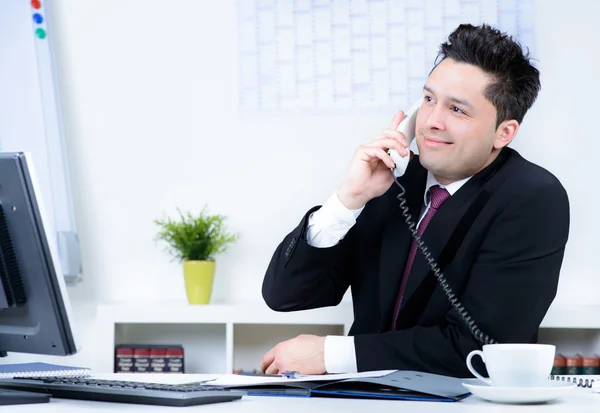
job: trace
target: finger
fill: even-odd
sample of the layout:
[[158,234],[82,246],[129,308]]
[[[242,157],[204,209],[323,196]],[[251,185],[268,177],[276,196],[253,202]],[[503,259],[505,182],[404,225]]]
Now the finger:
[[390,125],[390,129],[397,129],[400,123],[404,117],[404,113],[401,109],[398,113],[396,113],[392,120]]
[[273,348],[267,352],[263,357],[261,363],[261,371],[264,373],[268,367],[272,364],[275,358],[275,348]]
[[388,138],[384,137],[378,140],[366,145],[368,147],[376,147],[381,148],[385,150],[392,149],[396,150],[402,157],[408,155],[408,148],[394,138]]
[[269,365],[265,372],[265,374],[278,374],[279,372],[279,370],[274,361],[271,365]]
[[387,137],[388,138],[392,138],[400,142],[403,146],[408,147],[409,143],[407,139],[404,134],[397,130],[393,129],[384,129],[376,139],[376,140],[379,139]]
[[381,148],[372,146],[367,146],[363,148],[363,154],[367,157],[363,160],[369,161],[375,158],[377,158],[384,162],[385,165],[390,168],[395,168],[395,164],[387,152]]

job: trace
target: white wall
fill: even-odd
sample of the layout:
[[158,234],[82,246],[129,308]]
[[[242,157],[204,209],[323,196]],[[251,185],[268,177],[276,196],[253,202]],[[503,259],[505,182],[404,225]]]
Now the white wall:
[[600,27],[596,18],[600,12],[600,3],[588,0],[574,0],[566,4],[555,0],[547,1],[537,0],[536,28],[537,36],[536,51],[541,73],[542,89],[538,100],[524,122],[517,138],[512,146],[531,160],[547,168],[561,180],[569,195],[571,206],[571,230],[562,270],[558,296],[554,304],[578,305],[583,304],[600,304],[597,253],[599,247],[600,221],[595,216],[600,198],[595,192],[595,185],[600,147],[596,125],[599,118],[600,81],[597,74],[597,69],[600,62],[597,51],[600,38]]
[[[77,217],[84,262],[84,282],[70,291],[80,327],[87,332],[82,342],[84,349],[72,363],[86,363],[94,353],[94,303],[110,301],[185,300],[181,270],[153,240],[157,229],[151,222],[165,211],[172,214],[176,207],[198,211],[207,202],[213,212],[228,215],[230,228],[242,235],[238,243],[218,259],[213,302],[259,301],[262,276],[277,244],[309,207],[323,202],[341,181],[346,166],[356,146],[371,139],[387,124],[393,113],[367,115],[243,117],[237,113],[236,13],[234,1],[150,0],[143,3],[130,0],[55,0],[53,11],[56,52],[72,166]],[[548,168],[560,178],[572,197],[572,228],[557,303],[598,303],[595,264],[596,233],[594,187],[588,184],[594,177],[599,146],[596,128],[600,83],[597,79],[599,27],[594,16],[600,15],[600,3],[587,0],[572,0],[567,7],[557,1],[537,0],[537,55],[542,73],[542,92],[513,146],[528,158]]]
[[241,239],[217,261],[214,302],[235,302],[261,299],[259,286],[270,257],[280,239],[297,223],[307,208],[323,201],[336,187],[355,146],[378,130],[389,114],[377,118],[321,117],[239,117],[237,110],[236,14],[233,0],[212,3],[194,1],[148,2],[141,8],[134,1],[80,2],[64,1],[56,2],[55,19],[68,135],[70,140],[86,282],[74,294],[86,300],[129,300],[184,299],[180,266],[163,253],[163,246],[152,241],[157,229],[151,222],[165,211],[173,213],[176,206],[197,211],[208,202],[212,211],[228,215],[231,230],[241,233]]

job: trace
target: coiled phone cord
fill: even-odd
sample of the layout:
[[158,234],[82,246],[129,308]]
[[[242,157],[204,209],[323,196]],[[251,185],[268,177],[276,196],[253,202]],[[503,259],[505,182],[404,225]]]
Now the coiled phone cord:
[[449,301],[465,323],[474,337],[483,344],[496,344],[497,342],[488,335],[481,331],[473,319],[452,290],[435,260],[423,241],[417,233],[416,224],[413,220],[408,207],[405,205],[407,201],[404,197],[406,190],[394,177],[394,182],[399,186],[401,191],[397,198],[400,202],[400,207],[411,234],[414,239],[417,246],[425,257],[438,282],[442,288]]

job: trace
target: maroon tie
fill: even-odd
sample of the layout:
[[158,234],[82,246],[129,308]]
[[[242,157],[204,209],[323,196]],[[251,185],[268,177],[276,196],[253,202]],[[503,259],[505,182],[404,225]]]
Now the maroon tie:
[[[447,190],[436,185],[431,187],[429,190],[430,200],[430,207],[418,226],[417,235],[421,237],[429,223],[439,208],[450,196],[449,192]],[[394,312],[392,330],[395,330],[397,319],[402,302],[408,277],[418,248],[416,243],[413,239],[409,253],[398,296]]]

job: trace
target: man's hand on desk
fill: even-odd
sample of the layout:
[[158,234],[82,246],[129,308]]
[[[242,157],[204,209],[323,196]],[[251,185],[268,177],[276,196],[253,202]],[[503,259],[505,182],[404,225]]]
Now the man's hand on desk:
[[326,373],[324,357],[324,351],[325,337],[321,337],[312,335],[299,335],[298,337],[282,342],[278,344],[263,356],[261,368],[263,373],[270,374],[284,373],[286,371],[296,371],[302,374],[322,374]]

